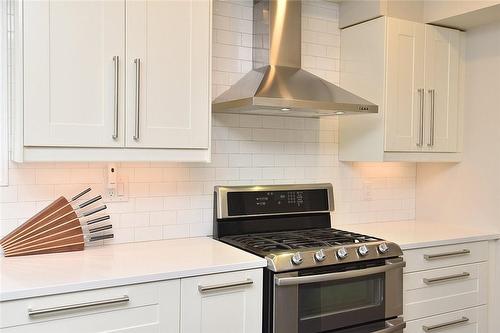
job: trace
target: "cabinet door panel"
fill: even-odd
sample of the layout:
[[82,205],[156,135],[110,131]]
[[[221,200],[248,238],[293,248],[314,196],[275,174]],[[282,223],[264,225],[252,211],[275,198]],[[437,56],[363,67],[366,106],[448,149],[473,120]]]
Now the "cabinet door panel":
[[[458,136],[459,66],[460,40],[460,32],[456,30],[433,26],[426,25],[425,32],[426,30],[426,93],[428,96],[428,101],[426,111],[426,124],[425,149],[438,152],[457,152]],[[431,94],[434,94],[434,105],[432,105]],[[434,107],[434,119],[432,113],[432,107]]]
[[419,150],[418,143],[420,130],[421,102],[419,89],[424,89],[424,26],[418,23],[389,18],[387,36],[388,49],[387,54],[387,86],[386,97],[387,101],[386,120],[386,151],[414,151]]
[[123,79],[123,64],[119,64],[118,103],[118,138],[112,138],[115,127],[115,69],[113,57],[117,55],[119,60],[124,60],[125,6],[123,1],[64,1],[44,0],[44,1],[24,1],[24,142],[26,146],[67,146],[90,147],[115,147],[123,145],[123,105],[124,90]]
[[[181,281],[181,332],[188,333],[217,333],[221,332],[242,333],[257,333],[262,331],[262,269],[219,274],[183,279]],[[219,287],[234,285],[249,280],[254,282],[249,285],[242,285],[224,288]],[[213,286],[220,288],[204,291],[199,289],[203,286],[208,287]]]
[[[167,148],[208,148],[210,106],[209,88],[210,82],[210,1],[161,0],[163,1],[127,1],[127,146],[132,147]],[[140,60],[139,78],[137,74],[136,59]],[[139,101],[137,106],[137,85],[139,85]]]

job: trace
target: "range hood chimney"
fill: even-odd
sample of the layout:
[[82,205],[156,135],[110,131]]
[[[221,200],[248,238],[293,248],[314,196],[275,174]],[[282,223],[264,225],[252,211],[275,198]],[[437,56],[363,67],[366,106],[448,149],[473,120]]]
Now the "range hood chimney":
[[288,116],[301,117],[315,117],[346,114],[373,113],[378,113],[378,106],[371,103],[319,77],[301,69],[301,16],[302,4],[300,0],[255,0],[253,11],[253,69],[236,83],[228,90],[215,99],[212,104],[213,112]]

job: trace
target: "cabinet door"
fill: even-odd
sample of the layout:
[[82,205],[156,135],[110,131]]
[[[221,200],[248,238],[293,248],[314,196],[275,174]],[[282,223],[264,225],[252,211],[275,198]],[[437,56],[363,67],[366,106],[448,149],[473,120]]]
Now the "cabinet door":
[[391,18],[389,17],[387,31],[387,61],[386,120],[385,151],[413,151],[420,150],[419,143],[421,131],[422,104],[424,91],[424,51],[425,33],[423,24]]
[[[44,0],[23,2],[24,54],[24,145],[29,146],[118,147],[124,145],[123,134],[124,61],[125,7],[124,1],[66,1]],[[118,68],[115,67],[114,57],[118,57]]]
[[423,149],[438,152],[456,152],[458,143],[459,89],[459,70],[460,40],[460,32],[456,30],[428,25],[426,25],[425,30],[426,41],[425,44],[425,67],[427,103],[426,108],[425,144]]
[[207,0],[202,1],[192,0],[146,0],[144,1],[127,1],[127,102],[126,111],[127,123],[126,146],[131,147],[166,148],[208,148],[210,115],[210,66],[211,2]]
[[188,333],[218,333],[222,332],[241,333],[257,333],[262,331],[262,269],[235,272],[181,279],[181,332]]

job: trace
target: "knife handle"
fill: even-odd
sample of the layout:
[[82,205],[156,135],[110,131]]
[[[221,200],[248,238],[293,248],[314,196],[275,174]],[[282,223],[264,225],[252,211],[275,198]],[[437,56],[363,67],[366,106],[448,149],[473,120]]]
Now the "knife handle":
[[91,242],[101,240],[114,238],[114,234],[105,234],[107,235],[94,236],[90,237],[89,242]]
[[91,188],[88,188],[83,191],[79,193],[73,197],[71,198],[71,202],[78,200],[78,199],[87,193],[91,191]]
[[97,196],[88,200],[84,202],[77,206],[80,208],[83,208],[92,204],[102,199],[102,196],[100,195]]
[[107,220],[111,219],[109,215],[104,215],[106,216],[97,217],[99,218],[92,219],[84,223],[87,225],[90,225]]
[[85,217],[89,216],[96,213],[106,209],[108,207],[105,205],[98,207],[82,213],[82,216]]
[[112,228],[112,227],[111,223],[110,225],[106,225],[90,229],[89,228],[89,233],[94,233],[110,229]]

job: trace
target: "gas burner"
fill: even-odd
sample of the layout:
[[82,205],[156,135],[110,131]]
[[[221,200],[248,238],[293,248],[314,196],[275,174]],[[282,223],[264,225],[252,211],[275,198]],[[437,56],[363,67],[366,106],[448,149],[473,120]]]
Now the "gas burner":
[[247,251],[266,258],[269,264],[268,268],[275,272],[286,271],[299,268],[301,269],[319,266],[385,258],[401,255],[401,250],[397,245],[378,238],[357,233],[329,228],[317,228],[313,229],[247,234],[222,237],[220,240]]
[[264,254],[282,250],[301,250],[320,247],[330,247],[363,243],[381,241],[380,239],[373,237],[346,231],[328,228],[320,228],[318,229],[313,229],[293,231],[287,231],[268,233],[248,234],[223,237],[221,240],[246,249],[255,253]]

